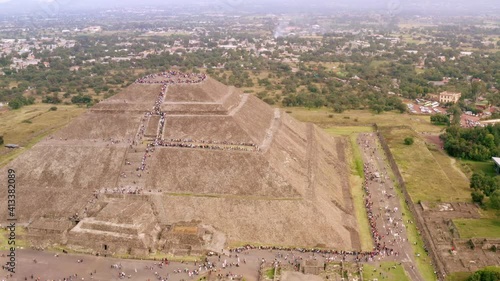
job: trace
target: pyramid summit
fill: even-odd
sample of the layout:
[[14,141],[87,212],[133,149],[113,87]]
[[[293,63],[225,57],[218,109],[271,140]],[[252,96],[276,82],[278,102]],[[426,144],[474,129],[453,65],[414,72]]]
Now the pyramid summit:
[[[252,95],[246,94],[235,88],[226,86],[203,74],[190,74],[168,71],[139,79],[120,93],[98,104],[9,164],[17,173],[18,222],[26,223],[30,242],[35,245],[59,244],[75,250],[96,253],[144,255],[158,251],[176,254],[196,254],[244,244],[313,247],[319,246],[340,250],[359,250],[360,242],[353,210],[345,152],[346,140],[331,137],[313,125],[299,122],[280,110],[272,108]],[[1,209],[0,217],[6,218],[6,210]],[[0,197],[6,200],[7,195],[3,189]],[[2,176],[8,173],[2,168]]]

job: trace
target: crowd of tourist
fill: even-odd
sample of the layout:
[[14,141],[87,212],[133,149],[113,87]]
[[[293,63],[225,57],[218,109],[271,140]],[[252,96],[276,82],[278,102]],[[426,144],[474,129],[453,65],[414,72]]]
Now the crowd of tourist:
[[216,145],[221,145],[240,146],[245,146],[257,148],[258,146],[255,144],[247,142],[237,142],[225,141],[205,140],[195,140],[191,139],[187,138],[189,139],[170,139],[167,141],[172,142],[195,143],[205,144]]
[[250,146],[227,145],[204,144],[193,143],[189,142],[170,142],[162,140],[158,140],[154,145],[166,147],[189,148],[205,149],[212,150],[222,150],[245,151],[258,151],[259,149],[258,147]]
[[161,106],[163,103],[166,93],[167,89],[167,85],[163,85],[159,94],[156,100],[154,105],[152,114],[159,115],[163,114],[162,113],[161,110]]
[[135,83],[142,84],[189,84],[200,83],[206,79],[206,75],[202,73],[196,74],[198,73],[184,73],[177,71],[166,71],[168,72],[163,72],[156,74],[150,74],[136,80]]
[[[372,160],[364,164],[364,172],[365,178],[363,184],[365,195],[364,201],[368,216],[369,223],[376,248],[390,254],[398,255],[399,252],[388,248],[399,246],[400,251],[402,246],[401,242],[407,241],[403,234],[405,231],[402,214],[398,207],[398,201],[395,195],[394,187],[392,185],[384,184],[386,180],[390,181],[388,173],[385,169],[378,171],[374,163],[378,161],[382,161],[376,151],[377,147],[376,143],[370,143],[367,139],[358,143],[366,153]],[[374,201],[372,195],[376,191],[378,201]],[[379,207],[374,210],[374,206]],[[411,223],[409,220],[407,223]]]
[[127,186],[129,187],[124,187],[106,188],[102,188],[99,192],[99,193],[110,194],[141,194],[143,190],[144,189],[136,186]]

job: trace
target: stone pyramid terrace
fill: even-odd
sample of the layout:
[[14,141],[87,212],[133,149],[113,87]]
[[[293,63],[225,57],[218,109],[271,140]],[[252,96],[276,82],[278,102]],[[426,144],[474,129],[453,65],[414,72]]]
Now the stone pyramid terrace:
[[[254,96],[224,85],[202,74],[187,74],[171,71],[141,78],[118,94],[100,103],[62,129],[42,141],[8,165],[17,171],[18,222],[28,223],[28,234],[34,245],[58,244],[81,251],[97,253],[142,255],[157,251],[188,254],[245,244],[260,244],[309,247],[319,246],[341,250],[358,250],[360,246],[349,186],[349,179],[345,156],[345,141],[328,135],[313,125],[299,122],[279,109],[274,109]],[[0,217],[7,218],[6,209],[0,209]],[[6,192],[2,189],[1,200],[6,200]],[[0,173],[2,177],[7,174],[4,167]]]

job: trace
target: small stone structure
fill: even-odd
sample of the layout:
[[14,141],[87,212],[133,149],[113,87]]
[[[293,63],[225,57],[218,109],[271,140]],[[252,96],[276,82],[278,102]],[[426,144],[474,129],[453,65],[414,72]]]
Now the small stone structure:
[[27,236],[29,242],[34,246],[43,246],[61,242],[66,240],[67,232],[72,226],[72,222],[67,219],[55,219],[45,218],[41,217],[28,225],[27,230],[28,235]]
[[304,260],[306,261],[302,261],[300,265],[300,271],[305,274],[309,274],[318,275],[322,273],[325,269],[325,265],[324,262],[321,262],[317,260]]
[[88,217],[83,219],[72,229],[68,232],[68,247],[80,250],[106,254],[120,254],[145,255],[154,249],[160,229],[157,223],[150,204],[148,202],[137,200],[121,200],[119,201],[112,201],[105,206],[95,217]]

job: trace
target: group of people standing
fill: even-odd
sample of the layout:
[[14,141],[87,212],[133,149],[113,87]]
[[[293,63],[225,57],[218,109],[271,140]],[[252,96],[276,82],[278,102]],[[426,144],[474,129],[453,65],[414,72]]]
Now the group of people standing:
[[150,74],[136,80],[135,83],[142,84],[192,84],[199,83],[205,80],[207,76],[203,73],[185,73],[177,71],[168,71],[155,74]]

